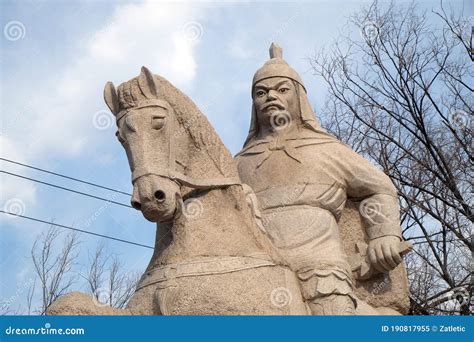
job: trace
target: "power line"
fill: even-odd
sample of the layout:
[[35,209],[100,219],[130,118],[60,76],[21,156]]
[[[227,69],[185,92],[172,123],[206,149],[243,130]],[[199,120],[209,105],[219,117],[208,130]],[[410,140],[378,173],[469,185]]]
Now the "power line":
[[113,240],[142,247],[148,248],[150,249],[154,249],[154,247],[134,242],[117,238],[110,236],[100,234],[84,230],[72,227],[54,223],[54,222],[45,221],[40,219],[35,218],[14,213],[2,210],[0,210],[1,213],[7,214],[18,217],[30,220],[59,227],[76,231],[83,233],[92,235]]
[[0,158],[0,160],[15,164],[29,168],[46,173],[54,175],[60,177],[75,181],[89,185],[100,188],[119,193],[126,195],[131,196],[129,193],[111,188],[107,187],[94,183],[86,181],[76,178],[50,171],[37,167],[22,163],[12,160],[5,158]]
[[129,208],[134,208],[129,205],[111,200],[97,196],[64,187],[46,182],[31,178],[13,173],[2,170],[0,170],[0,173],[8,174],[9,175],[20,178],[39,183],[45,185],[53,187],[67,191],[82,195],[111,203]]

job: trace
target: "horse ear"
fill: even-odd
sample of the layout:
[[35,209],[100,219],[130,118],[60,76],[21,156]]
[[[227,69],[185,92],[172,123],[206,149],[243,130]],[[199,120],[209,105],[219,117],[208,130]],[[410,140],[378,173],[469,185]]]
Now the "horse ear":
[[154,98],[158,97],[158,91],[159,87],[154,78],[153,75],[148,68],[142,66],[140,75],[139,76],[139,80],[138,78],[140,88],[147,98]]
[[117,115],[119,111],[119,103],[117,93],[115,87],[112,82],[107,82],[104,88],[104,99],[107,105],[111,111],[114,115]]

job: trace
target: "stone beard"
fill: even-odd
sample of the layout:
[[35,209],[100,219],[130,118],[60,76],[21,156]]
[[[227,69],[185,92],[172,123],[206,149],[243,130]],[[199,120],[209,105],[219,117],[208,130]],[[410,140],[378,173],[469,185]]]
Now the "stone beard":
[[365,207],[372,209],[368,215],[363,214],[366,233],[369,239],[368,256],[373,267],[381,272],[387,272],[395,268],[402,260],[397,246],[401,240],[399,221],[399,209],[396,190],[389,178],[369,162],[322,129],[317,122],[306,95],[306,91],[298,74],[282,58],[279,46],[272,45],[270,52],[271,59],[255,73],[252,89],[253,106],[250,130],[243,149],[236,155],[240,179],[252,188],[257,196],[262,216],[262,222],[267,234],[291,269],[297,273],[304,297],[314,315],[328,315],[355,314],[357,300],[353,293],[354,287],[351,268],[339,234],[338,222],[348,198],[363,201]]

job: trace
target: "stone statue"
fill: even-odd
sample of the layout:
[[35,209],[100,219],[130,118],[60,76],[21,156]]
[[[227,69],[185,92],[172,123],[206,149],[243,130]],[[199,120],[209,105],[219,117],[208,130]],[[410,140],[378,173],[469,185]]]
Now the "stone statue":
[[[139,75],[116,88],[109,81],[104,88],[104,99],[117,121],[117,138],[125,149],[131,170],[133,189],[131,203],[147,220],[158,223],[154,253],[126,309],[121,310],[102,305],[82,293],[70,293],[58,299],[47,311],[50,315],[131,315],[221,315],[398,314],[406,311],[407,287],[401,256],[408,248],[401,240],[396,192],[388,177],[319,127],[306,97],[306,92],[298,74],[283,61],[280,49],[273,44],[270,59],[255,75],[252,87],[253,106],[250,132],[243,149],[234,160],[205,117],[190,99],[163,78],[143,67]],[[361,217],[349,199],[360,202]]]
[[[354,291],[355,286],[352,271],[359,271],[360,280],[366,279],[377,272],[386,273],[396,268],[402,261],[401,257],[410,247],[402,242],[399,222],[399,209],[396,189],[386,175],[320,127],[310,106],[306,94],[306,90],[298,74],[282,58],[282,49],[273,43],[270,49],[270,59],[254,75],[252,86],[253,106],[249,133],[243,148],[236,156],[240,178],[254,190],[260,207],[264,229],[283,258],[298,277],[304,298],[313,315],[354,315],[359,302]],[[361,201],[360,209],[369,246],[364,246],[364,240],[352,241],[360,249],[359,264],[351,266],[341,238],[339,224],[348,198],[354,201]],[[352,231],[359,229],[357,222]],[[367,254],[368,260],[361,259]]]
[[[116,118],[118,128],[117,137],[126,151],[132,174],[133,193],[131,201],[133,207],[141,211],[147,220],[158,223],[154,254],[147,269],[125,311],[112,311],[117,314],[168,315],[267,315],[308,314],[307,307],[302,298],[296,276],[283,262],[257,223],[251,202],[246,197],[252,190],[241,184],[234,161],[207,120],[190,99],[164,79],[153,75],[143,67],[140,75],[116,88],[109,81],[104,90],[105,101]],[[92,300],[81,294],[71,294],[60,299],[48,310],[50,314],[111,314],[111,308],[93,306]]]

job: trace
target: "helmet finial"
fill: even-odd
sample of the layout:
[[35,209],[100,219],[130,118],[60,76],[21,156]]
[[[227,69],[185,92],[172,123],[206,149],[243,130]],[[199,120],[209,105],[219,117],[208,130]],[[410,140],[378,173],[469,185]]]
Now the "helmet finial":
[[270,57],[271,59],[275,58],[279,58],[282,59],[282,48],[278,45],[275,43],[273,41],[269,49]]
[[270,58],[261,68],[257,70],[254,76],[252,84],[252,90],[254,85],[260,81],[264,79],[275,77],[285,77],[290,79],[298,83],[303,87],[304,91],[306,91],[301,79],[297,72],[288,65],[286,61],[282,57],[282,49],[277,43],[272,43],[269,49]]

